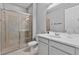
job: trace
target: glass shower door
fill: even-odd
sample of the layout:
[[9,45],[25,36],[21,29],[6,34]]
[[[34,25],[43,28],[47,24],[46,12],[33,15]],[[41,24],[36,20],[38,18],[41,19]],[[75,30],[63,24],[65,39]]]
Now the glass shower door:
[[18,24],[18,14],[16,12],[12,11],[7,11],[5,10],[4,16],[4,20],[5,24],[4,22],[5,30],[4,29],[5,33],[5,38],[2,43],[4,47],[2,49],[2,53],[6,53],[14,50],[19,49],[19,33],[18,29],[19,31],[18,27],[19,29]]
[[[4,54],[15,50],[21,48],[26,47],[27,42],[31,41],[32,39],[32,20],[30,16],[26,14],[20,14],[16,12],[9,10],[2,10],[2,12],[0,10],[0,53],[1,51],[3,55]],[[1,14],[1,12],[2,13],[2,17]],[[2,21],[1,19],[2,18]]]
[[25,25],[25,20],[27,15],[23,14],[20,14],[19,24],[19,28],[20,40],[20,48],[27,46],[26,45],[26,41],[25,38],[26,40],[25,35],[25,30],[26,32]]
[[32,32],[32,20],[30,16],[31,15],[24,14],[20,14],[20,18],[21,16],[19,24],[20,28],[20,33],[19,31],[20,35],[20,48],[21,48],[26,46],[28,42],[32,40],[32,34],[31,36]]

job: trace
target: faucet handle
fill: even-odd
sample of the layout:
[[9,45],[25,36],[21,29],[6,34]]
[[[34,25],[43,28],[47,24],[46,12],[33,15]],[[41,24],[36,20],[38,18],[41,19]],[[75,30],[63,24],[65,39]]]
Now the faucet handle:
[[55,35],[58,36],[59,34],[55,32]]

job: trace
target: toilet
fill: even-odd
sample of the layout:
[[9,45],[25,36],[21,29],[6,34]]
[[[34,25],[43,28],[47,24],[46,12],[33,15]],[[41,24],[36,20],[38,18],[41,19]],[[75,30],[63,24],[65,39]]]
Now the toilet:
[[30,49],[31,54],[35,54],[38,53],[38,42],[36,41],[32,41],[28,43],[28,46]]

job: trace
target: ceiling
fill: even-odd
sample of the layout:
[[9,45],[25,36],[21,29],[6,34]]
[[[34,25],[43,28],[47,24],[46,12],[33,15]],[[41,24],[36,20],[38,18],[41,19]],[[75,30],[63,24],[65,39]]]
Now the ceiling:
[[13,3],[13,4],[24,8],[28,8],[32,3]]

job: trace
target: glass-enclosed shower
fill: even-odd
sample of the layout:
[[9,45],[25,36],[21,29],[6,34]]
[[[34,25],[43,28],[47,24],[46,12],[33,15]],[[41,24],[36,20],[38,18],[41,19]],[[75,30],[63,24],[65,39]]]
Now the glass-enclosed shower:
[[0,54],[5,54],[9,52],[14,51],[21,48],[25,47],[27,42],[31,41],[32,39],[32,15],[26,13],[22,13],[10,10],[0,9]]

